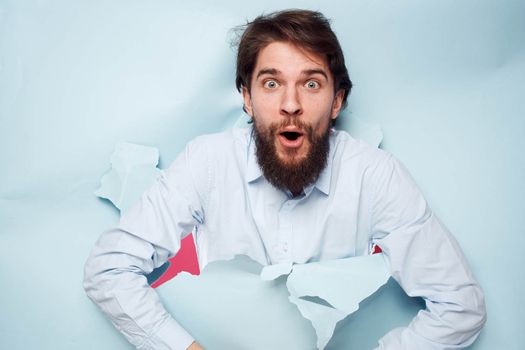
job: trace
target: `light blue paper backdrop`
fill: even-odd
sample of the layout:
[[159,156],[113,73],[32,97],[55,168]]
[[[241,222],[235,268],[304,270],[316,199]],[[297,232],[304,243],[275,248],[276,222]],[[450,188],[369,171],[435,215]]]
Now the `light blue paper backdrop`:
[[117,142],[126,141],[159,147],[162,167],[169,165],[187,141],[199,134],[222,130],[234,124],[242,114],[241,100],[234,88],[234,50],[230,48],[231,28],[265,11],[293,7],[316,9],[330,17],[344,49],[354,87],[347,110],[340,116],[341,128],[354,116],[382,126],[385,137],[382,145],[406,164],[437,214],[456,236],[486,294],[488,322],[474,349],[521,349],[525,341],[522,318],[525,312],[521,297],[525,284],[523,248],[525,244],[525,216],[522,202],[525,198],[525,138],[525,1],[385,1],[271,1],[254,3],[243,1],[204,2],[162,1],[132,1],[0,0],[0,310],[0,349],[125,349],[130,347],[86,298],[81,287],[83,265],[92,244],[103,230],[116,223],[118,213],[107,203],[93,196],[101,175],[109,169],[109,158]]

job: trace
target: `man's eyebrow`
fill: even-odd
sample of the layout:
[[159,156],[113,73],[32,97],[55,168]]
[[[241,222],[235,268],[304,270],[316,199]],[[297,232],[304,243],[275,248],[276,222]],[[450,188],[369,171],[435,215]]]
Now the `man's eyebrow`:
[[257,79],[262,75],[268,74],[269,75],[279,75],[281,72],[278,70],[274,68],[262,68],[257,74],[256,79]]
[[309,76],[317,74],[323,75],[325,79],[328,80],[328,76],[326,72],[324,70],[320,69],[307,69],[309,70],[304,70],[302,73],[302,75]]
[[[322,69],[308,69],[303,71],[300,73],[304,76],[309,76],[319,74],[323,76],[326,80],[328,80],[328,76],[326,72]],[[256,80],[257,79],[261,76],[266,74],[269,75],[278,75],[282,73],[278,69],[272,68],[264,68],[257,72]]]

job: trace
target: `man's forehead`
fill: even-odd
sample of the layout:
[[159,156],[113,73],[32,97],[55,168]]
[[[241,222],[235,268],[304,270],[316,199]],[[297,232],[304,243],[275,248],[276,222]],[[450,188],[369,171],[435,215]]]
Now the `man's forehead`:
[[321,74],[328,78],[330,74],[327,61],[325,55],[319,54],[295,44],[287,42],[276,41],[270,43],[261,49],[258,54],[254,71],[253,72],[254,78],[264,74],[271,74],[276,75],[281,74],[285,71],[295,70],[299,73],[303,75]]

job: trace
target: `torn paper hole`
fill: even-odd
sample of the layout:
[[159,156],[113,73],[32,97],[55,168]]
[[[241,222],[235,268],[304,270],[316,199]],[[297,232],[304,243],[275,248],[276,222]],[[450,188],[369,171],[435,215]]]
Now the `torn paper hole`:
[[280,264],[275,268],[264,267],[246,256],[239,256],[229,261],[216,261],[209,263],[198,277],[183,273],[157,289],[166,308],[205,348],[218,349],[222,348],[261,350],[286,348],[291,350],[324,349],[332,337],[337,323],[359,308],[359,303],[375,292],[388,280],[389,276],[381,254],[377,255],[295,265],[287,274],[288,264]]
[[[317,343],[318,349],[323,349],[332,337],[337,322],[358,310],[360,302],[372,294],[388,281],[390,276],[387,270],[382,253],[368,256],[364,256],[294,265],[286,283],[288,289],[290,293],[290,301],[296,304],[302,315],[311,321],[317,335]],[[324,302],[315,301],[316,297]]]

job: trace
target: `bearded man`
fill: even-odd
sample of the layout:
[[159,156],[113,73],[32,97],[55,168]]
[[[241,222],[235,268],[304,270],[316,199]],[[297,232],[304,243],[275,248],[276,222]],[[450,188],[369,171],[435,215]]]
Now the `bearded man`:
[[410,296],[419,296],[425,299],[426,309],[419,313],[408,327],[394,329],[379,340],[378,349],[460,349],[473,343],[485,321],[485,310],[482,291],[473,277],[455,240],[434,215],[405,168],[388,153],[370,146],[333,127],[352,87],[340,45],[326,18],[318,12],[293,10],[258,17],[245,27],[238,47],[236,84],[243,97],[244,109],[253,120],[252,127],[199,137],[188,144],[185,150],[134,207],[124,214],[118,227],[103,234],[94,248],[86,264],[85,287],[87,292],[131,343],[141,349],[201,349],[197,342],[165,310],[144,276],[163,264],[179,250],[181,238],[194,231],[201,268],[212,261],[244,254],[265,265],[287,262],[303,263],[369,254],[373,244],[381,247],[393,276]]

